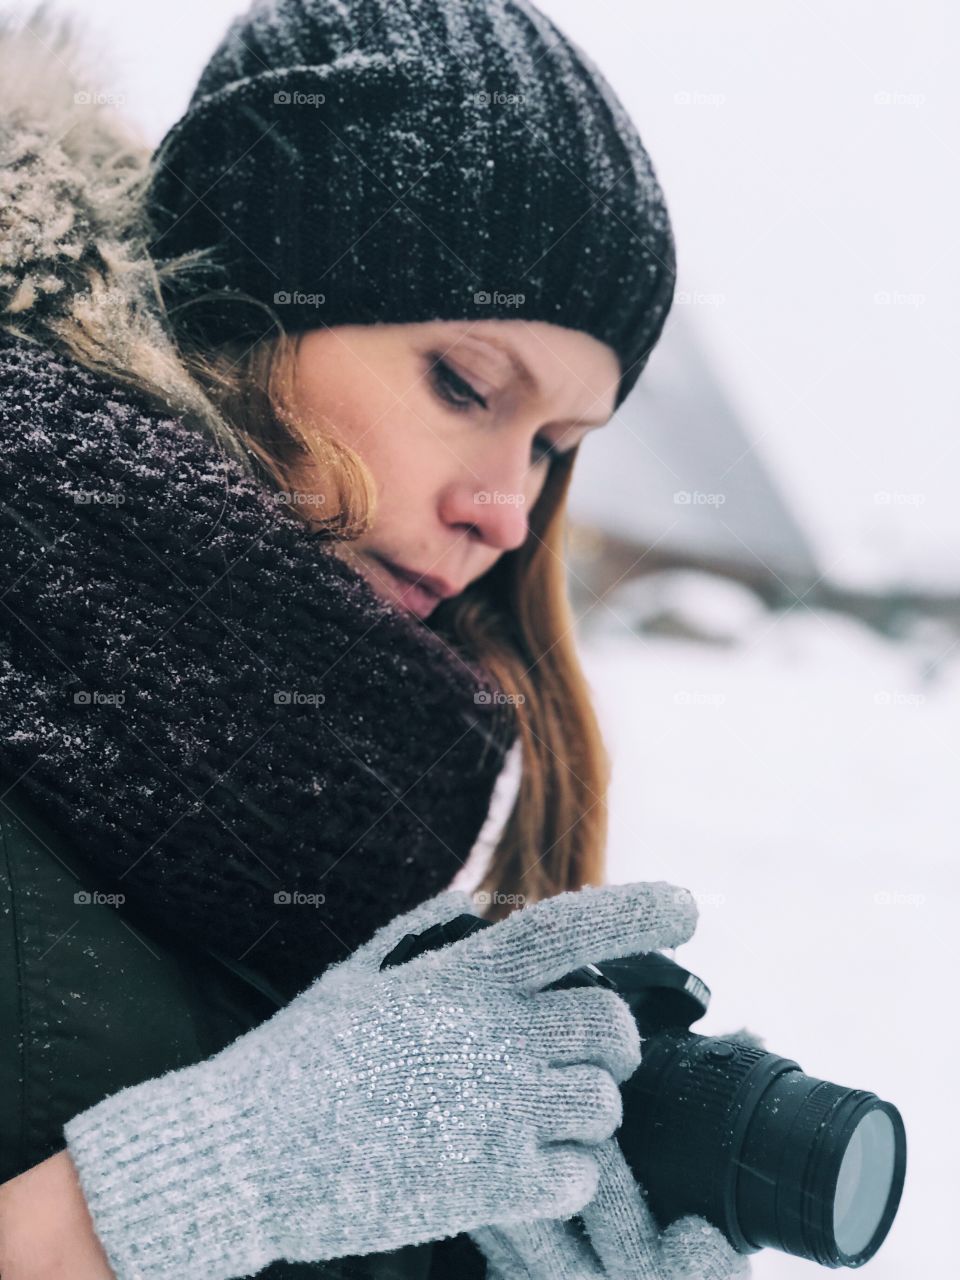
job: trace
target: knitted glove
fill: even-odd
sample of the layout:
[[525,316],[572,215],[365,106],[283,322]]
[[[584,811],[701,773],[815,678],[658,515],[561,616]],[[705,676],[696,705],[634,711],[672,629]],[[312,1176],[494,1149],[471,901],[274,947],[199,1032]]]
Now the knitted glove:
[[[600,1171],[594,1150],[620,1126],[622,1107],[618,1086],[640,1064],[639,1034],[626,1002],[612,990],[584,987],[547,992],[541,989],[584,963],[682,944],[693,933],[697,913],[691,895],[664,882],[590,888],[563,893],[514,913],[491,927],[381,972],[378,963],[389,946],[371,943],[212,1058],[123,1090],[69,1121],[64,1130],[98,1236],[119,1280],[221,1280],[254,1272],[275,1260],[314,1261],[395,1249],[491,1225],[573,1215],[596,1194]],[[409,916],[388,926],[392,939],[412,930]]]
[[611,1136],[593,1151],[600,1171],[597,1193],[580,1213],[588,1241],[568,1223],[560,1221],[535,1221],[519,1226],[489,1226],[469,1233],[488,1261],[487,1280],[742,1280],[752,1274],[748,1257],[737,1252],[722,1233],[700,1216],[690,1215],[677,1219],[661,1234],[617,1142]]
[[[539,1220],[519,1226],[479,1228],[469,1234],[488,1261],[487,1280],[740,1280],[752,1274],[748,1257],[738,1252],[720,1231],[698,1214],[677,1219],[661,1234],[618,1144],[612,1136],[595,1150],[600,1172],[597,1193],[580,1213],[589,1242],[567,1222]],[[763,1040],[744,1027],[723,1037],[764,1049]]]

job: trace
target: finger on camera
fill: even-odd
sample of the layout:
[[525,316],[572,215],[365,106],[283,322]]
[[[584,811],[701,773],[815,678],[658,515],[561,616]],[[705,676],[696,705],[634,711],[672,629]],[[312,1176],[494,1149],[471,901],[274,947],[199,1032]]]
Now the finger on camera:
[[615,991],[598,987],[577,988],[538,992],[533,998],[537,1024],[541,1029],[550,1064],[559,1066],[582,1062],[604,1067],[621,1084],[632,1075],[641,1062],[641,1043],[636,1021],[625,999]]
[[752,1274],[748,1256],[739,1253],[719,1230],[700,1215],[688,1215],[668,1225],[661,1238],[661,1248],[666,1274],[665,1280],[744,1280]]
[[664,881],[582,888],[561,893],[516,911],[494,925],[456,942],[436,954],[447,954],[444,963],[465,976],[532,993],[585,964],[679,946],[692,936],[697,922],[697,907],[689,891]]
[[592,1245],[611,1280],[669,1280],[660,1270],[660,1232],[659,1227],[615,1137],[594,1149],[599,1171],[597,1193],[582,1211],[582,1218]]

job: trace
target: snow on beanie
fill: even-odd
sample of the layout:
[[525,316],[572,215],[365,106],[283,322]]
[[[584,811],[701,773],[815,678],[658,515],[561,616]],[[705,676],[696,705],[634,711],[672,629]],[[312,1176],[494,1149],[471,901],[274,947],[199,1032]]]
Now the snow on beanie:
[[[587,332],[612,347],[622,365],[617,407],[633,387],[661,333],[674,294],[675,247],[664,198],[647,153],[623,106],[590,58],[526,0],[257,0],[232,24],[202,73],[185,115],[165,136],[154,155],[146,205],[156,235],[150,250],[161,261],[196,249],[213,249],[211,263],[188,284],[164,284],[176,325],[207,343],[257,337],[273,328],[267,304],[289,332],[335,324],[495,318],[540,320]],[[226,302],[204,296],[211,288],[238,295]]]

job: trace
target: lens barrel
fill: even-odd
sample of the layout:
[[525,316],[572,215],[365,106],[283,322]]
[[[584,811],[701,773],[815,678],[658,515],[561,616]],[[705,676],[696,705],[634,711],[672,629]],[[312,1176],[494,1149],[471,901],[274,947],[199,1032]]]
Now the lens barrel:
[[661,1227],[686,1214],[700,1214],[720,1228],[737,1249],[745,1254],[767,1246],[833,1267],[863,1265],[880,1247],[896,1214],[905,1176],[906,1142],[903,1122],[896,1108],[866,1091],[851,1089],[805,1075],[796,1062],[739,1042],[678,1030],[663,1030],[644,1040],[642,1065],[622,1087],[624,1118],[617,1140]]

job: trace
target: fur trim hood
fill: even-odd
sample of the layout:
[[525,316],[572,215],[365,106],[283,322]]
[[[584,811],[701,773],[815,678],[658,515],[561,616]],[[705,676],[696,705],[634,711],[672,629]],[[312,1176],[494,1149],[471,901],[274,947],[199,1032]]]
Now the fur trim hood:
[[74,15],[53,15],[45,2],[22,19],[0,14],[0,330],[67,352],[91,370],[104,372],[141,390],[165,408],[203,421],[239,459],[242,455],[216,411],[182,365],[175,342],[160,317],[159,284],[163,271],[149,255],[150,230],[143,213],[143,193],[150,171],[152,149],[103,93],[99,93],[91,41]]
[[115,287],[129,278],[133,250],[124,243],[128,210],[124,195],[144,167],[145,147],[127,130],[116,109],[98,104],[81,70],[82,47],[70,25],[50,26],[41,10],[19,27],[6,15],[0,26],[0,190],[3,212],[0,228],[0,293],[4,326],[38,338],[44,327],[69,310],[75,295],[86,287],[91,272],[99,273]]

